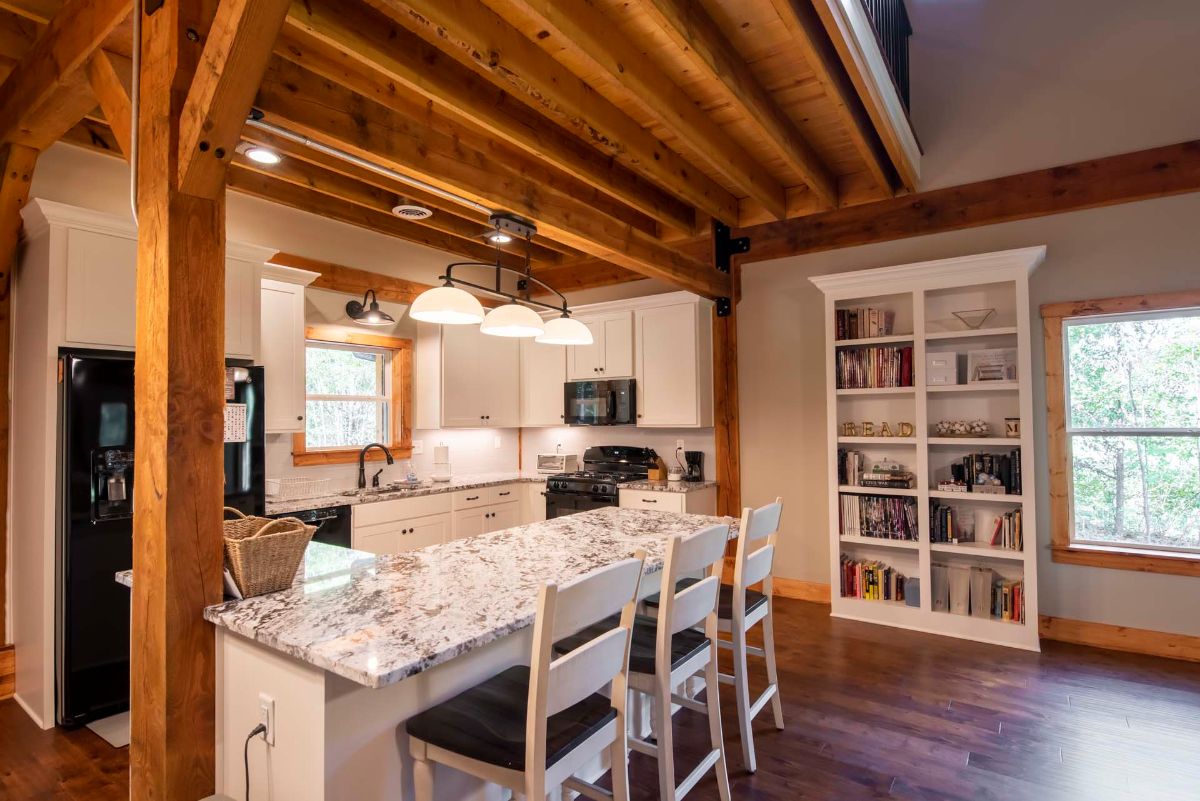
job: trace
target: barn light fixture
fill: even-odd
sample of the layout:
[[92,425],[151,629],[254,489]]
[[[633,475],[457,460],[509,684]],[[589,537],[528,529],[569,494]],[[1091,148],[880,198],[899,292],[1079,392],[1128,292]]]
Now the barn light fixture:
[[346,314],[353,320],[361,325],[374,326],[380,326],[394,324],[395,320],[392,316],[381,310],[376,298],[374,289],[368,289],[361,303],[353,300],[346,303]]

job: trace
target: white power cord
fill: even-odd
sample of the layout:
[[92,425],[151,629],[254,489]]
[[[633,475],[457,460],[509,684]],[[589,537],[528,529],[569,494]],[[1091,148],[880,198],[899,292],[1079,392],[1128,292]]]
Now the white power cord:
[[138,138],[138,111],[140,95],[140,78],[142,5],[142,0],[134,0],[133,8],[131,110],[132,124],[131,124],[129,161],[130,165],[130,201],[134,224],[138,226],[138,207],[137,196],[139,139]]

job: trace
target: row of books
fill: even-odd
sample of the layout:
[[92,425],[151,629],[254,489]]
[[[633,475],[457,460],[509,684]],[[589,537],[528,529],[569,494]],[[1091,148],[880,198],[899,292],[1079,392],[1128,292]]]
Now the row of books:
[[1022,623],[1025,623],[1023,581],[1004,578],[988,567],[956,564],[952,565],[933,563],[931,567],[931,607],[933,611]]
[[992,546],[1019,551],[1023,550],[1023,537],[1022,514],[1021,510],[1017,509],[1001,515],[997,517],[990,543]]
[[903,488],[910,489],[915,486],[915,475],[897,463],[889,462],[873,462],[868,468],[866,455],[858,450],[838,449],[837,453],[838,461],[837,465],[839,484],[846,486],[858,486],[882,488]]
[[840,531],[842,536],[867,537],[897,540],[916,541],[918,537],[918,519],[916,499],[908,497],[841,494],[840,499]]
[[839,350],[836,355],[837,388],[844,389],[911,387],[913,383],[912,346],[870,346]]
[[951,475],[955,482],[964,485],[970,492],[977,486],[984,483],[995,484],[989,479],[996,479],[1004,488],[1006,494],[1022,494],[1021,471],[1021,448],[1016,448],[1005,454],[983,453],[972,453],[963,457],[960,463],[951,465]]
[[[974,522],[976,513],[972,510],[964,511],[954,506],[931,500],[930,509],[930,541],[934,543],[946,543],[975,542]],[[994,522],[989,542],[990,546],[1018,551],[1023,550],[1022,510],[1017,509],[997,516]],[[970,526],[963,526],[963,515],[972,522]]]
[[890,335],[893,331],[894,313],[889,310],[867,307],[863,308],[839,309],[835,311],[835,335],[837,340],[856,339]]
[[953,543],[966,541],[965,532],[961,524],[960,517],[963,513],[957,508],[937,501],[931,501],[930,508],[930,541],[934,543]]
[[840,589],[842,597],[857,598],[871,600],[885,600],[902,601],[905,599],[904,586],[906,577],[894,568],[882,562],[866,560],[855,560],[843,554],[841,558],[841,566]]

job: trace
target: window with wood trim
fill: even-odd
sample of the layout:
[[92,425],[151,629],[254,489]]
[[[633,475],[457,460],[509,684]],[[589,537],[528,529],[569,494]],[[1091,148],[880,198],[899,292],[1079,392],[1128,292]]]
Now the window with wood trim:
[[1042,306],[1045,329],[1053,558],[1058,562],[1200,576],[1200,291]]
[[[293,460],[296,465],[333,464],[355,462],[362,446],[374,442],[384,443],[398,457],[411,456],[412,340],[360,333],[334,328],[311,327],[306,330],[306,431],[293,437]],[[377,449],[367,454],[370,460],[384,458]]]

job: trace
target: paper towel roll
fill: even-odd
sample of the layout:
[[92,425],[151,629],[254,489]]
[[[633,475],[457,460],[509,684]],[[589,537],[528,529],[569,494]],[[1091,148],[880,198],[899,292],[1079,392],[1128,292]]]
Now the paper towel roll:
[[434,447],[434,464],[449,464],[449,446],[444,445],[440,445]]

